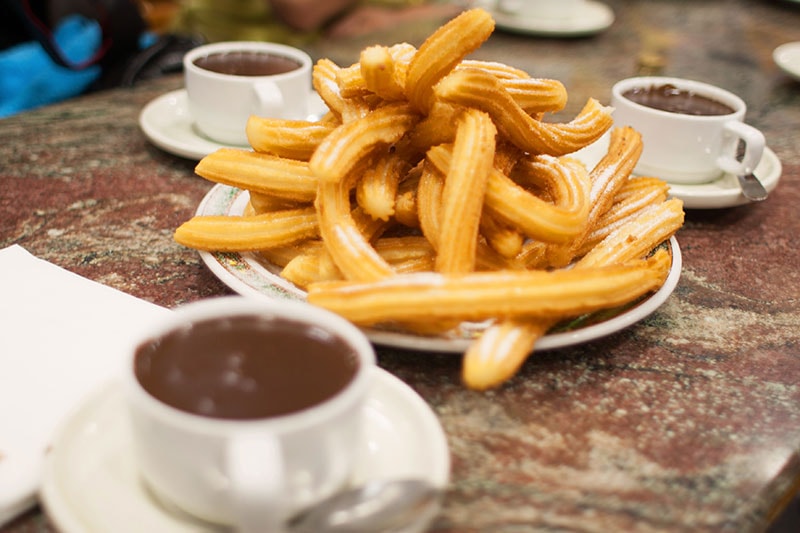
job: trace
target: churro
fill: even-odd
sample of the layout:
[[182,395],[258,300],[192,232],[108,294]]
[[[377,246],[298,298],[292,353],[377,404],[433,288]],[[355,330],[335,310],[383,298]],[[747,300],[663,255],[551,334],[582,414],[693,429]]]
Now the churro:
[[360,71],[364,81],[365,88],[385,100],[405,100],[404,76],[396,72],[397,65],[388,47],[382,46],[372,46],[363,50],[360,57]]
[[281,211],[248,217],[214,216],[195,216],[177,228],[174,235],[176,242],[195,249],[210,251],[253,251],[280,246],[284,246],[318,235],[317,213],[312,206],[308,208]]
[[490,114],[500,132],[510,141],[521,149],[534,154],[545,154],[557,156],[568,154],[580,149],[600,138],[612,125],[611,108],[602,105],[591,97],[577,116],[570,123],[550,123],[535,119],[526,113],[524,109],[517,104],[514,99],[495,76],[480,69],[463,69],[454,71],[438,83],[435,90],[436,96],[445,102],[480,109]]
[[310,202],[316,197],[318,179],[311,171],[307,162],[283,158],[242,149],[222,148],[201,159],[195,169],[197,174],[209,180],[239,188],[262,193],[287,200]]
[[486,186],[493,169],[496,129],[489,116],[477,110],[466,110],[460,118],[453,150],[453,156],[446,174],[444,188],[442,192],[442,209],[437,251],[436,268],[438,272],[460,273],[474,271],[478,231]]
[[[588,200],[588,190],[589,184],[586,171],[583,167],[575,165],[566,165],[558,159],[549,157],[541,160],[541,165],[559,174],[563,184],[568,185],[570,193],[564,205],[560,206],[549,203],[531,194],[508,177],[497,170],[491,172],[485,191],[485,208],[495,216],[518,228],[529,237],[548,242],[563,242],[583,232],[589,207]],[[444,146],[438,146],[430,149],[427,158],[442,171],[449,167],[453,158],[450,150]]]
[[357,165],[371,155],[376,147],[383,147],[397,143],[420,118],[407,103],[394,103],[380,107],[362,118],[343,125],[333,131],[319,146],[309,161],[310,168],[321,181],[336,182],[343,180]]
[[426,39],[415,54],[409,65],[406,80],[406,94],[409,101],[418,111],[423,112],[430,110],[433,100],[434,86],[462,60],[488,39],[494,29],[494,21],[489,13],[482,9],[471,9],[462,13],[442,26]]
[[316,205],[319,216],[319,231],[334,261],[347,279],[375,281],[391,276],[394,272],[389,264],[383,260],[371,244],[369,239],[358,227],[351,214],[350,191],[346,182],[325,182],[320,184]]
[[246,132],[249,144],[257,151],[274,155],[285,158],[307,161],[316,149],[320,142],[329,135],[336,125],[329,121],[310,121],[279,119],[251,116],[246,125]]
[[358,324],[371,325],[395,321],[421,322],[431,320],[479,321],[494,318],[563,318],[623,304],[658,288],[667,276],[671,259],[669,253],[662,250],[650,258],[606,267],[549,271],[509,271],[479,272],[461,275],[430,273],[398,275],[367,283],[342,281],[326,282],[310,285],[308,292],[308,301],[333,311]]
[[[629,127],[612,129],[611,109],[590,98],[573,119],[558,123],[545,116],[565,109],[568,93],[561,81],[534,77],[514,66],[467,57],[490,36],[495,23],[484,9],[469,9],[442,26],[417,48],[407,43],[366,47],[353,65],[341,66],[325,58],[315,63],[311,82],[330,111],[318,122],[251,117],[246,128],[251,150],[224,149],[202,158],[196,169],[199,176],[250,192],[243,216],[195,216],[175,230],[176,241],[201,250],[255,252],[281,270],[281,276],[307,292],[308,301],[336,312],[360,325],[386,327],[419,335],[457,334],[463,322],[479,321],[487,326],[464,354],[462,378],[467,387],[484,390],[509,380],[531,353],[537,341],[560,322],[600,310],[630,305],[661,287],[672,265],[669,247],[660,246],[683,225],[682,202],[667,199],[668,186],[656,178],[630,177],[643,146],[640,135]],[[607,153],[589,169],[573,155],[610,131]]]

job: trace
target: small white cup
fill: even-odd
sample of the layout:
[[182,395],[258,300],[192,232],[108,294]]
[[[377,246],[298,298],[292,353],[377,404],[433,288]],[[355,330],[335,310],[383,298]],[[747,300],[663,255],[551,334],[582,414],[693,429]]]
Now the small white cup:
[[[190,50],[183,58],[184,76],[190,111],[195,126],[203,135],[221,143],[244,146],[248,143],[245,131],[247,120],[251,115],[275,118],[302,119],[307,118],[311,89],[312,59],[304,52],[296,48],[276,43],[242,41],[213,43]],[[298,67],[291,71],[269,75],[243,75],[225,74],[202,68],[195,63],[198,59],[215,54],[230,54],[239,52],[255,52],[287,58],[297,63]]]
[[[202,520],[230,526],[245,532],[280,532],[284,521],[295,512],[319,501],[339,490],[348,482],[354,468],[362,426],[363,410],[375,364],[375,355],[370,343],[359,329],[337,315],[301,302],[259,300],[241,297],[223,297],[190,304],[176,310],[174,317],[149,332],[131,352],[123,380],[128,401],[136,464],[144,483],[160,501]],[[357,365],[354,375],[338,393],[320,403],[283,415],[242,420],[201,415],[175,407],[149,393],[136,376],[137,354],[155,341],[165,344],[164,338],[171,333],[204,321],[223,318],[235,321],[244,317],[300,323],[311,339],[333,335],[344,341]],[[208,387],[195,376],[184,378],[195,387]],[[264,333],[264,344],[268,349],[279,341]],[[208,350],[190,350],[193,370],[196,353]],[[316,366],[306,370],[312,374]]]
[[[668,77],[637,77],[619,81],[613,86],[611,104],[614,109],[614,121],[617,126],[631,126],[642,134],[644,149],[635,170],[637,174],[652,175],[677,184],[697,184],[712,181],[726,172],[739,175],[751,173],[761,159],[766,144],[764,136],[759,130],[743,122],[746,111],[746,103],[733,93],[709,84],[685,79]],[[655,109],[635,102],[625,97],[624,93],[636,88],[659,87],[669,84],[682,91],[688,91],[723,104],[732,109],[731,113],[719,115],[692,115]],[[745,151],[741,161],[737,160],[737,150],[740,142],[744,142]]]
[[585,6],[587,0],[501,0],[499,8],[504,12],[526,18],[532,18],[536,17],[544,19],[565,19],[575,17]]

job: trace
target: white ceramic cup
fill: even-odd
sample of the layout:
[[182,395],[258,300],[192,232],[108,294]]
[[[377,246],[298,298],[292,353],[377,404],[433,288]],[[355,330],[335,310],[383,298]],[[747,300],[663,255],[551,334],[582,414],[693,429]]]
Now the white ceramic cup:
[[499,6],[501,10],[507,13],[517,15],[526,18],[538,17],[545,19],[561,19],[574,17],[577,14],[585,7],[586,0],[501,0]]
[[[614,109],[614,121],[616,126],[631,126],[642,134],[644,149],[635,170],[637,174],[652,175],[676,184],[697,184],[712,181],[726,172],[739,175],[751,173],[760,161],[766,144],[764,136],[758,129],[744,123],[746,104],[740,97],[728,91],[712,85],[692,80],[668,77],[637,77],[619,81],[613,86],[611,104]],[[734,112],[722,115],[691,115],[655,109],[632,101],[623,94],[634,88],[660,87],[664,85],[673,85],[678,89],[709,98],[730,107]],[[740,142],[744,142],[745,151],[741,161],[737,160],[737,150]]]
[[[296,48],[276,43],[242,41],[215,43],[201,46],[187,52],[183,58],[184,76],[190,111],[195,126],[202,134],[215,141],[233,145],[248,145],[245,129],[248,118],[253,115],[275,118],[296,119],[305,119],[308,115],[311,87],[312,59],[304,52]],[[223,74],[199,67],[194,63],[200,58],[214,54],[224,54],[234,52],[256,52],[285,57],[297,62],[298,68],[284,73],[260,76]]]
[[[301,302],[260,300],[241,297],[223,297],[193,303],[177,309],[172,318],[143,336],[138,346],[200,321],[222,317],[257,316],[272,320],[288,320],[308,326],[312,336],[333,334],[344,340],[358,360],[356,373],[346,386],[331,398],[303,410],[272,417],[241,420],[198,415],[170,406],[147,392],[135,375],[134,366],[136,348],[132,348],[123,380],[128,401],[136,465],[145,484],[160,501],[202,520],[234,527],[237,531],[269,533],[282,530],[282,525],[291,514],[317,502],[339,490],[348,482],[354,468],[361,431],[363,408],[374,372],[375,358],[372,346],[360,330],[339,316]],[[266,346],[272,342],[265,336]]]

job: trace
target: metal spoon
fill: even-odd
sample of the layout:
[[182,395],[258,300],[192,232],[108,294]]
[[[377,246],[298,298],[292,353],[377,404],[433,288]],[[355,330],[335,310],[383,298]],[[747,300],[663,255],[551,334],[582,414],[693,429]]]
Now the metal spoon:
[[738,180],[743,194],[749,201],[762,201],[766,199],[768,195],[768,193],[759,179],[752,173],[744,175],[738,175]]
[[285,527],[289,533],[390,533],[403,531],[418,523],[423,524],[437,513],[442,491],[424,480],[416,479],[395,479],[393,480],[373,480],[361,486],[340,492],[306,510],[300,512],[290,519]]
[[[752,173],[752,172],[747,174],[737,176],[742,193],[748,200],[756,202],[766,200],[768,193],[758,178]],[[736,157],[739,162],[743,159],[745,151],[745,146],[743,142],[740,142],[737,147],[736,153]]]

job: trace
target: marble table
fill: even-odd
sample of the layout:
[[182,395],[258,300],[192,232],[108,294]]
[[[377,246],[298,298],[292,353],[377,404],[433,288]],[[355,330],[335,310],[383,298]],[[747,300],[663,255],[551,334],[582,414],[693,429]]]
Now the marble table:
[[[797,237],[800,232],[800,86],[772,63],[771,51],[781,43],[800,39],[800,12],[793,3],[744,1],[689,2],[665,0],[657,2],[611,1],[617,19],[607,31],[590,37],[558,39],[497,32],[474,57],[508,62],[535,75],[562,79],[571,97],[565,116],[573,114],[590,95],[607,102],[613,81],[647,71],[698,79],[737,91],[749,105],[748,120],[765,132],[769,145],[783,165],[779,184],[766,202],[735,207],[687,210],[685,227],[677,235],[683,254],[683,273],[675,293],[654,314],[632,327],[587,344],[534,354],[508,384],[489,392],[472,392],[461,386],[459,356],[379,347],[379,365],[411,385],[433,408],[447,433],[452,459],[452,477],[441,512],[430,529],[438,533],[557,531],[667,531],[762,532],[789,503],[800,485],[800,275]],[[181,86],[181,77],[170,77],[94,94],[0,120],[0,247],[18,243],[38,256],[88,278],[167,307],[230,292],[202,263],[196,253],[172,241],[173,228],[189,217],[212,185],[193,174],[194,162],[162,151],[146,140],[136,121],[141,108],[152,98]],[[406,41],[419,44],[430,28],[421,26],[347,42],[316,42],[308,48],[314,57],[329,56],[342,64],[353,62],[364,44]],[[3,529],[8,533],[56,530],[40,509],[33,509]]]

